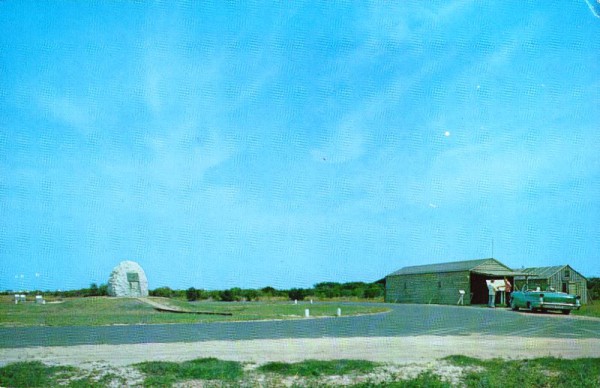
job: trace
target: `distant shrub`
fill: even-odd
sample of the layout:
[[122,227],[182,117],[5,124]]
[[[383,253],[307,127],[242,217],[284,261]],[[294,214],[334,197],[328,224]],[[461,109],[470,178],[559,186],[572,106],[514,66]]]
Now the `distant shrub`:
[[167,287],[162,287],[149,291],[150,296],[159,297],[169,298],[173,297],[174,293],[174,292],[171,288]]
[[243,298],[247,300],[248,301],[258,300],[260,295],[259,291],[253,289],[249,289],[247,290],[243,290],[242,293]]
[[261,293],[265,296],[276,296],[276,295],[278,291],[274,288],[270,286],[268,286],[261,289],[260,290]]
[[186,299],[189,301],[195,301],[199,299],[199,290],[197,290],[193,287],[190,287],[190,288],[186,290]]
[[220,292],[220,300],[226,302],[232,302],[236,300],[235,297],[234,293],[230,290],[225,290]]
[[364,297],[369,299],[373,299],[384,295],[384,287],[379,284],[373,283],[375,284],[370,284],[368,288],[364,290]]
[[302,289],[294,288],[288,291],[288,295],[289,299],[294,300],[303,300],[307,295],[307,294],[306,290]]

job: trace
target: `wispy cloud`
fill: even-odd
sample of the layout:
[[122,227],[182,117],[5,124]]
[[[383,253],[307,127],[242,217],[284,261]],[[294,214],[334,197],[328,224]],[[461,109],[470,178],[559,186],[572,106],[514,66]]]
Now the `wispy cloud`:
[[148,142],[151,148],[150,159],[151,166],[149,170],[153,177],[153,181],[159,181],[170,182],[170,186],[177,186],[185,182],[189,184],[201,181],[206,171],[219,165],[229,159],[234,151],[234,146],[215,131],[211,131],[207,133],[196,127],[185,127],[178,130],[172,130],[162,134],[149,135]]
[[114,153],[113,157],[99,162],[101,176],[112,185],[119,187],[122,195],[139,195],[139,189],[145,190],[147,196],[170,202],[164,192],[176,192],[184,198],[198,198],[209,186],[205,181],[205,174],[210,170],[217,167],[231,158],[235,152],[235,144],[215,131],[204,132],[197,127],[187,127],[183,126],[169,131],[150,133],[141,136],[134,150],[123,150],[119,153]]
[[452,21],[455,17],[465,11],[473,2],[473,0],[462,0],[458,1],[417,3],[412,7],[408,7],[402,3],[384,3],[374,2],[370,4],[367,13],[368,17],[361,21],[360,24],[368,33],[371,40],[377,40],[398,43],[413,39],[431,28],[431,23],[436,23],[442,25]]
[[90,102],[83,99],[70,98],[57,92],[51,92],[54,94],[43,95],[40,99],[40,103],[42,111],[47,111],[53,119],[78,131],[84,133],[89,133],[93,124],[94,124],[96,115],[94,113]]

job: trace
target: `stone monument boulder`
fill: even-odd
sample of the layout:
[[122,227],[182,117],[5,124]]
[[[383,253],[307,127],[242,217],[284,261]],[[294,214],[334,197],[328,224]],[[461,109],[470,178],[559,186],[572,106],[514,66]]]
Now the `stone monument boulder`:
[[110,296],[123,297],[144,297],[148,296],[148,282],[144,271],[138,263],[131,261],[123,261],[112,270],[108,283],[108,293]]

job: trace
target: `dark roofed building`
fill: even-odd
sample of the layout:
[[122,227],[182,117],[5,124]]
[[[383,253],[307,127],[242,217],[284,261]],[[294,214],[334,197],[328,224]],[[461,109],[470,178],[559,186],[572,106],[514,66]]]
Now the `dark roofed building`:
[[505,265],[492,258],[484,259],[405,267],[391,274],[386,277],[386,290],[385,301],[395,303],[423,303],[446,304],[457,304],[461,290],[464,291],[464,304],[485,304],[488,299],[488,292],[486,280],[497,280],[506,278],[514,284],[514,277],[523,273],[514,271]]
[[557,291],[581,296],[581,304],[587,304],[587,279],[568,265],[562,265],[558,266],[536,267],[520,269],[519,271],[525,275],[515,277],[516,286],[521,289],[526,283],[529,289],[535,289],[539,287],[543,291],[551,288]]

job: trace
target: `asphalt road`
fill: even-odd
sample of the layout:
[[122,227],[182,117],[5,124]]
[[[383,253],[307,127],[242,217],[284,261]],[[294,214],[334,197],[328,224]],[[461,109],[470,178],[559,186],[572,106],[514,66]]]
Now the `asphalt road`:
[[222,323],[80,327],[42,327],[0,328],[0,348],[11,348],[41,346],[58,346],[115,344],[188,342],[224,340],[342,337],[391,337],[425,335],[446,336],[458,336],[471,334],[555,338],[600,338],[600,319],[590,319],[581,317],[511,311],[503,308],[491,309],[476,307],[425,305],[407,305],[385,304],[392,309],[390,313],[353,317],[253,322],[228,322]]

